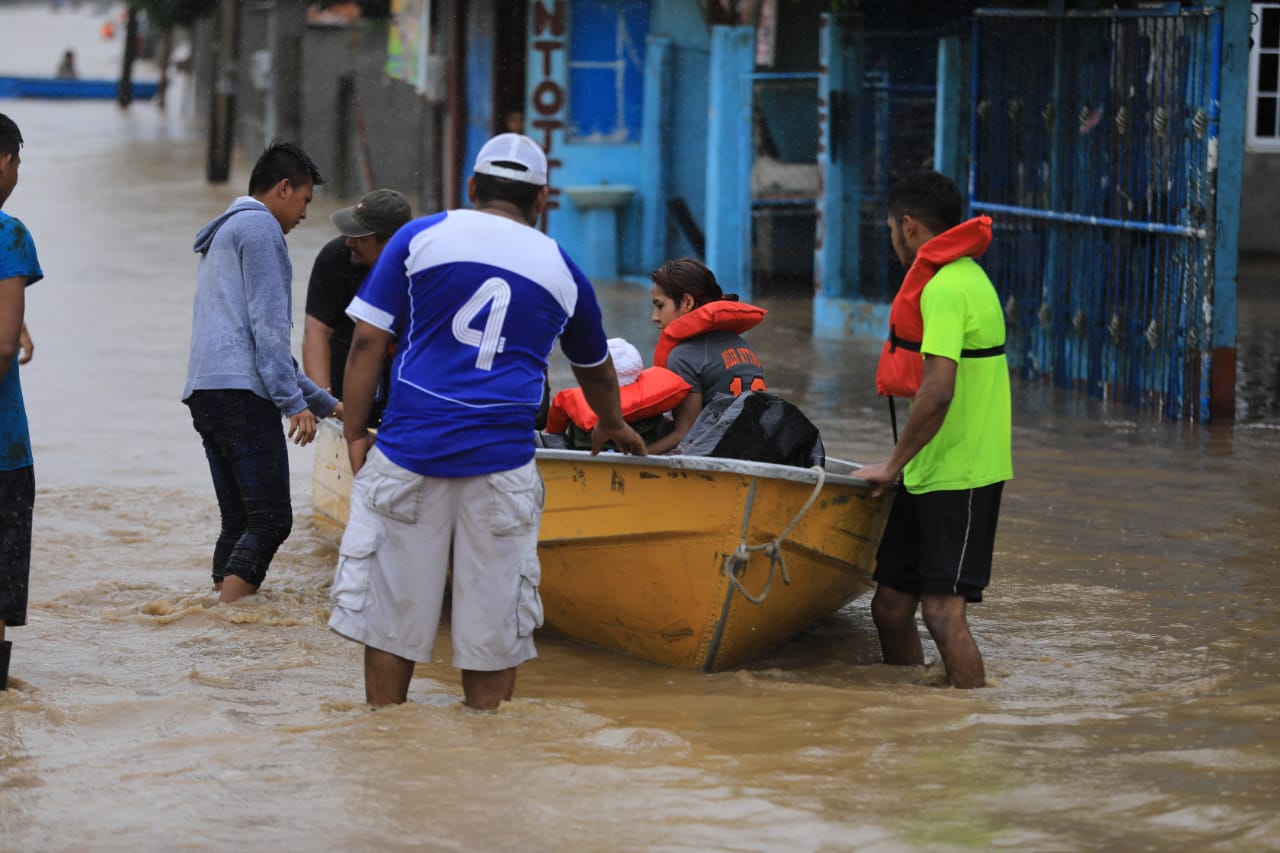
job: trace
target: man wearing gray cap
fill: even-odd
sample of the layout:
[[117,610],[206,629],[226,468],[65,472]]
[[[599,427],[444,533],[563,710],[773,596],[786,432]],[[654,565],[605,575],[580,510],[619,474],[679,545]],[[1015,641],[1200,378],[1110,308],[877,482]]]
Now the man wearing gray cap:
[[[306,303],[306,317],[302,347],[303,369],[308,377],[340,399],[343,393],[342,379],[355,324],[346,314],[346,309],[369,271],[374,265],[392,234],[412,219],[412,211],[406,198],[396,190],[381,188],[367,193],[354,205],[334,212],[329,219],[342,234],[324,246],[315,260],[309,282]],[[385,399],[378,399],[371,422],[376,424]]]

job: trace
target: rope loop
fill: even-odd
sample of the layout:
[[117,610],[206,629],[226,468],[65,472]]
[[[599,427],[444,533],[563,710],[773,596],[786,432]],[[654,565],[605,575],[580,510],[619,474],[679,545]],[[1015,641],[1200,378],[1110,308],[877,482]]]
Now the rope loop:
[[[820,466],[814,466],[808,470],[816,472],[816,482],[813,490],[799,511],[779,534],[766,542],[750,545],[746,542],[746,531],[749,525],[751,507],[754,495],[754,481],[742,527],[742,533],[737,548],[725,558],[723,570],[731,585],[750,603],[758,605],[765,602],[774,580],[775,570],[779,570],[784,585],[790,585],[791,581],[782,550],[783,542],[812,506],[825,485],[825,469]],[[748,591],[737,574],[748,564],[752,552],[764,552],[770,559],[769,570],[764,588],[755,596]]]

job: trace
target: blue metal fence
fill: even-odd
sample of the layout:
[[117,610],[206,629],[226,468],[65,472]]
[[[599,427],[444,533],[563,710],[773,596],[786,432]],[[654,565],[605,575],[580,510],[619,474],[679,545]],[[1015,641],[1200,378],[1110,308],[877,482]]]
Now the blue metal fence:
[[[904,33],[871,32],[859,34],[868,65],[861,77],[861,93],[850,101],[857,105],[847,117],[850,126],[839,131],[854,134],[860,158],[861,183],[858,208],[848,211],[850,225],[859,228],[860,256],[851,295],[881,304],[891,301],[904,273],[889,243],[884,211],[888,188],[897,175],[933,166],[935,100],[936,34],[932,32]],[[758,289],[767,293],[769,281],[801,282],[806,289],[812,285],[816,209],[820,186],[818,171],[819,82],[822,72],[758,72],[750,75],[753,88],[753,166],[752,170],[753,266]]]
[[927,28],[909,32],[875,31],[860,33],[859,42],[861,53],[861,90],[849,108],[847,133],[853,136],[861,185],[856,210],[846,211],[846,222],[859,228],[857,269],[852,271],[853,284],[844,295],[877,304],[888,304],[892,300],[905,273],[890,244],[885,208],[889,188],[900,175],[934,167],[937,49],[938,33]]
[[752,267],[755,293],[761,295],[794,292],[808,287],[812,283],[816,200],[818,189],[818,72],[755,72],[750,75],[753,105],[751,191],[752,221]]
[[[933,167],[934,125],[936,86],[932,83],[914,83],[896,79],[885,69],[867,71],[863,78],[864,108],[861,119],[863,186],[860,223],[862,256],[860,260],[859,295],[869,302],[891,303],[905,273],[891,245],[885,218],[889,187],[902,174]],[[900,53],[915,48],[923,56],[932,58],[936,54],[935,39],[929,34],[905,42],[901,39],[894,40]],[[875,48],[887,40],[872,36],[865,39],[873,56]],[[932,73],[932,64],[922,62],[928,72]]]
[[1008,10],[980,10],[974,22],[969,198],[973,213],[987,213],[995,220],[996,238],[984,263],[1005,303],[1010,363],[1026,378],[1046,378],[1061,387],[1159,412],[1166,417],[1203,421],[1208,419],[1214,256],[1214,228],[1221,24],[1214,9],[1164,9],[1049,15]]

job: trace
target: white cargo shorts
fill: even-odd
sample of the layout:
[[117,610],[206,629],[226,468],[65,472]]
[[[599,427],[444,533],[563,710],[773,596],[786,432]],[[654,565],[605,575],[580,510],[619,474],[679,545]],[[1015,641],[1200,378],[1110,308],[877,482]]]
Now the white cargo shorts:
[[545,491],[534,460],[516,469],[466,478],[436,478],[420,476],[393,463],[374,446],[352,485],[349,520],[342,540],[331,595],[333,608],[328,625],[336,632],[360,643],[418,662],[430,662],[439,624],[450,564],[453,572],[451,622],[455,668],[497,672],[536,657],[532,632],[542,624],[537,538]]

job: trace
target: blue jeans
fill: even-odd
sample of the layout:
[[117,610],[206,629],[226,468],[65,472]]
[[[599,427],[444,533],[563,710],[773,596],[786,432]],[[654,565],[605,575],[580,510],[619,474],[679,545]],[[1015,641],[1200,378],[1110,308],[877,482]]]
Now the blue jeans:
[[290,533],[293,519],[290,497],[287,446],[279,412],[274,403],[246,390],[197,390],[186,399],[196,429],[203,441],[221,514],[221,530],[214,549],[212,576],[215,583],[220,583],[226,575],[236,575],[255,587],[260,586],[277,550]]

